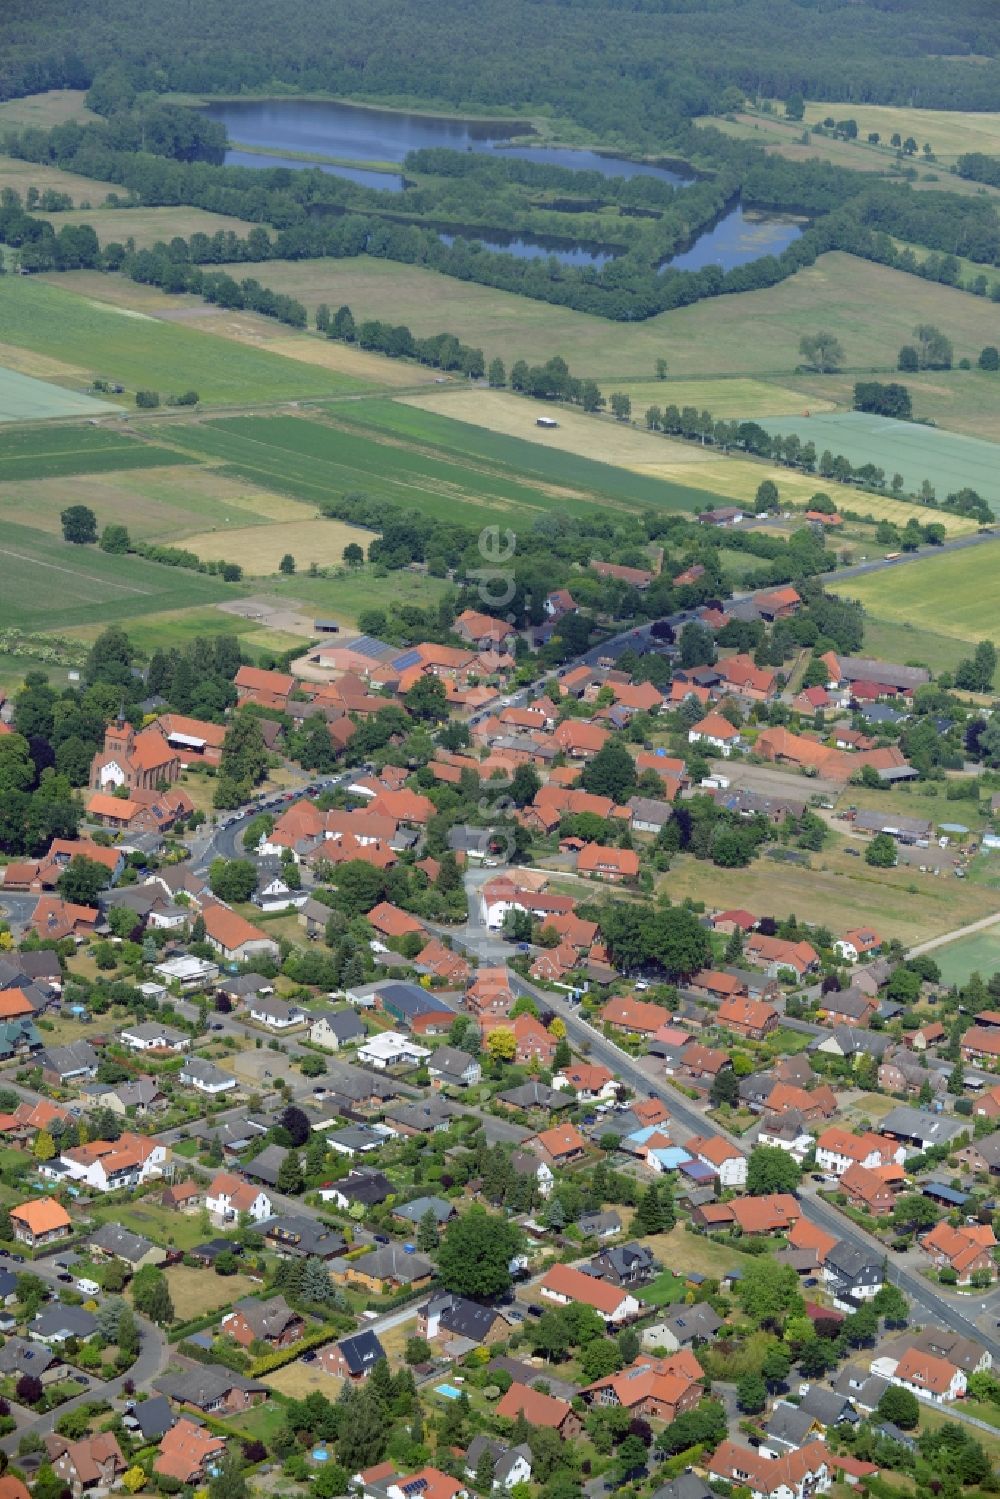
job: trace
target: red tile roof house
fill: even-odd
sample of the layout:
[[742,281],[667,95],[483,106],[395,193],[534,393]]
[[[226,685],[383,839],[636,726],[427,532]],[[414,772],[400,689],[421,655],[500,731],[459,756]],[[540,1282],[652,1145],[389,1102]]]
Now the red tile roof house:
[[841,1176],[840,1185],[853,1207],[865,1209],[875,1217],[886,1216],[892,1212],[896,1196],[889,1184],[875,1171],[854,1162]]
[[515,639],[517,632],[513,627],[505,622],[478,611],[467,609],[456,618],[453,627],[454,632],[468,644],[480,650],[495,646],[504,646]]
[[[728,1053],[717,1048],[712,1048],[693,1042],[682,1050],[674,1072],[697,1088],[707,1090],[719,1072],[732,1064]],[[666,1070],[669,1076],[672,1070],[668,1063]]]
[[55,1199],[41,1199],[10,1208],[10,1216],[15,1239],[32,1248],[68,1237],[72,1234],[72,1223],[64,1208]]
[[113,1432],[102,1432],[74,1442],[59,1434],[50,1434],[45,1440],[45,1450],[55,1473],[77,1496],[92,1488],[107,1491],[118,1486],[118,1480],[128,1467]]
[[296,678],[287,674],[244,665],[239,668],[234,680],[238,706],[249,703],[265,708],[287,712],[291,695],[296,685]]
[[230,961],[244,962],[263,956],[279,960],[280,952],[277,942],[265,932],[222,904],[214,901],[206,901],[202,909],[206,940],[217,952]]
[[632,883],[638,879],[640,866],[638,853],[630,849],[614,848],[593,843],[585,846],[579,853],[577,859],[577,873],[612,884]]
[[962,1037],[960,1045],[961,1056],[964,1061],[994,1063],[1000,1058],[1000,1030],[973,1025]]
[[299,1341],[305,1332],[305,1322],[301,1315],[290,1308],[281,1295],[264,1301],[252,1297],[238,1303],[221,1319],[221,1333],[232,1337],[243,1347],[248,1348],[255,1342],[265,1343],[272,1349],[285,1348]]
[[190,1419],[183,1417],[161,1438],[159,1453],[153,1464],[153,1471],[184,1484],[196,1484],[204,1475],[209,1463],[221,1459],[227,1450],[224,1439],[205,1430]]
[[727,936],[731,935],[737,930],[744,935],[756,928],[758,918],[750,912],[740,908],[736,908],[719,912],[710,918],[713,930]]
[[920,1399],[936,1404],[946,1404],[964,1396],[967,1388],[966,1372],[947,1360],[911,1347],[900,1358],[890,1373],[890,1367],[894,1361],[889,1357],[873,1360],[872,1372],[883,1374],[893,1383],[909,1390]]
[[513,1422],[522,1414],[531,1426],[538,1426],[556,1430],[563,1439],[574,1438],[583,1430],[583,1423],[581,1418],[569,1403],[517,1382],[511,1385],[496,1407],[496,1415]]
[[481,1017],[507,1017],[516,997],[512,988],[509,974],[505,965],[480,968],[464,996],[463,1006],[469,1013]]
[[871,928],[858,928],[846,932],[843,937],[834,943],[835,951],[848,962],[857,962],[860,958],[878,950],[882,944],[882,938]]
[[776,1193],[764,1196],[737,1198],[728,1204],[736,1224],[743,1234],[750,1235],[771,1234],[777,1232],[786,1232],[801,1218],[802,1210],[797,1199],[789,1194]]
[[582,1303],[595,1309],[608,1325],[621,1326],[640,1315],[642,1309],[639,1301],[626,1288],[613,1286],[570,1265],[556,1264],[549,1269],[538,1284],[541,1297],[562,1305]]
[[701,970],[689,980],[688,987],[691,991],[717,1001],[727,1000],[746,996],[747,992],[745,984],[733,975],[717,970]]
[[721,1187],[740,1190],[745,1188],[747,1179],[747,1158],[738,1148],[718,1136],[693,1136],[687,1143],[686,1148],[692,1155],[716,1172]]
[[567,719],[558,726],[551,738],[554,745],[571,759],[591,759],[601,750],[609,737],[608,731],[595,724],[577,719]]
[[763,618],[770,620],[789,617],[796,612],[803,602],[795,587],[786,586],[769,592],[757,594],[754,601],[758,610]]
[[400,938],[411,933],[422,938],[426,935],[422,923],[413,916],[384,900],[367,913],[366,920],[380,936],[389,939]]
[[816,1147],[816,1162],[820,1170],[842,1177],[852,1164],[859,1164],[870,1170],[891,1164],[904,1165],[906,1148],[897,1142],[870,1132],[856,1136],[838,1126],[831,1126],[818,1137]]
[[749,701],[763,702],[773,698],[777,689],[777,675],[774,671],[758,667],[748,655],[738,654],[732,658],[719,662],[717,670],[725,683],[735,692]]
[[584,1158],[587,1142],[573,1124],[565,1123],[541,1132],[525,1143],[550,1166],[564,1166]]
[[744,1039],[761,1040],[778,1028],[779,1019],[777,1010],[768,1003],[741,996],[735,996],[724,1001],[718,1010],[717,1019],[719,1024]]
[[614,1097],[617,1092],[618,1083],[610,1069],[598,1064],[578,1063],[563,1069],[553,1077],[552,1087],[569,1089],[581,1102],[589,1102],[599,1098]]
[[742,742],[740,731],[735,727],[720,713],[712,711],[691,728],[688,733],[688,743],[693,744],[701,744],[717,751],[724,757],[729,757],[735,749],[739,748]]
[[615,996],[600,1010],[600,1018],[603,1024],[637,1034],[654,1035],[668,1019],[669,1012],[652,1003],[640,1001],[630,996]]
[[943,1219],[921,1240],[921,1246],[938,1269],[950,1268],[956,1271],[959,1285],[969,1285],[973,1274],[983,1271],[988,1272],[991,1280],[996,1277],[997,1271],[992,1252],[997,1242],[991,1225],[962,1225],[955,1229]]
[[819,967],[819,956],[807,941],[793,942],[755,932],[746,939],[745,954],[747,958],[763,968],[773,977],[777,977],[781,969],[791,969],[799,979]]
[[694,1354],[688,1349],[683,1349],[668,1357],[640,1356],[622,1371],[596,1381],[581,1392],[588,1404],[599,1406],[616,1406],[629,1410],[633,1415],[671,1422],[695,1407],[704,1393],[704,1374]]
[[818,1441],[809,1442],[780,1458],[764,1458],[757,1451],[726,1440],[704,1464],[709,1479],[749,1489],[752,1499],[811,1499],[812,1495],[829,1491],[833,1480],[830,1458],[824,1442]]
[[592,560],[589,567],[602,579],[622,582],[641,591],[650,587],[654,574],[648,570],[596,560]]

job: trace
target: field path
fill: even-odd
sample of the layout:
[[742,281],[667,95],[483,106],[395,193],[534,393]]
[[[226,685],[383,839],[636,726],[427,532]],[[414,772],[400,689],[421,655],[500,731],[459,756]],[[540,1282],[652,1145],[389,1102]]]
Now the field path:
[[978,932],[1000,923],[1000,910],[998,912],[946,933],[910,948],[906,955],[908,959],[919,956],[964,937]]

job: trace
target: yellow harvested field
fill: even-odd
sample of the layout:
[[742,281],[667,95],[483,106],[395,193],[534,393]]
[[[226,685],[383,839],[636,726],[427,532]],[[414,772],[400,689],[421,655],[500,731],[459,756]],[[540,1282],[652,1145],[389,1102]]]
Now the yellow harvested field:
[[189,1266],[179,1264],[168,1267],[165,1273],[176,1313],[182,1321],[206,1315],[221,1307],[227,1307],[232,1303],[260,1291],[259,1283],[242,1273],[229,1277],[220,1277]]
[[877,131],[887,143],[895,132],[905,139],[912,135],[921,150],[929,142],[937,158],[951,159],[965,152],[978,151],[995,154],[1000,148],[1000,112],[970,112],[859,104],[811,102],[806,105],[805,124],[815,124],[831,116],[837,120],[852,118],[856,121],[861,136]]
[[318,1391],[335,1401],[343,1383],[340,1377],[325,1373],[319,1361],[307,1365],[298,1360],[264,1377],[264,1382],[276,1392],[289,1398],[299,1400],[307,1398],[313,1391]]
[[198,533],[184,538],[184,546],[204,560],[221,557],[225,560],[238,563],[250,576],[267,576],[277,572],[279,563],[285,554],[292,554],[298,570],[304,571],[312,561],[321,566],[337,565],[342,561],[344,548],[352,541],[366,548],[376,533],[318,516],[307,520]]
[[[506,392],[453,388],[403,398],[403,403],[485,428],[492,431],[609,464],[656,476],[681,469],[686,470],[705,464],[711,456],[693,444],[676,443],[630,425],[541,402],[534,402]],[[557,428],[541,428],[537,424],[538,417],[551,418],[558,422]]]
[[87,371],[54,358],[17,346],[0,342],[0,365],[21,374],[62,384],[68,384],[76,388],[89,387],[90,378]]
[[196,325],[200,330],[252,345],[283,356],[343,373],[375,385],[402,388],[434,383],[435,371],[406,361],[395,360],[314,335],[277,332],[274,322],[251,314],[221,315],[199,321]]
[[601,388],[607,399],[613,391],[622,391],[631,398],[633,420],[641,422],[647,409],[654,405],[663,408],[673,405],[681,409],[692,406],[699,411],[708,410],[716,420],[753,419],[765,416],[796,415],[806,411],[830,411],[836,409],[833,401],[819,400],[781,385],[753,379],[677,380],[669,379],[662,381],[605,381]]
[[913,516],[923,525],[930,519],[943,525],[949,536],[966,534],[976,529],[976,522],[967,518],[856,489],[833,481],[748,459],[719,457],[708,450],[711,461],[697,466],[667,464],[640,470],[744,502],[752,501],[761,482],[769,478],[777,485],[781,500],[796,507],[806,507],[812,496],[819,492],[827,494],[838,508],[852,511],[861,516],[871,515],[877,520],[886,519],[902,525]]

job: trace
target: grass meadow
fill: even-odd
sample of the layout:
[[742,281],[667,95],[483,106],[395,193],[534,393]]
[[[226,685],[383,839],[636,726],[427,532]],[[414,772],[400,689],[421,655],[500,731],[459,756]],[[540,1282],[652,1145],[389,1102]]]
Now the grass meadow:
[[896,624],[912,623],[966,643],[988,638],[1000,644],[1000,575],[997,546],[990,541],[981,545],[936,556],[928,555],[894,569],[842,581],[836,590],[846,596],[859,599],[872,617]]
[[1000,148],[1000,112],[951,111],[919,108],[817,101],[807,103],[804,118],[805,125],[817,123],[830,116],[836,119],[854,118],[861,136],[877,131],[888,144],[893,133],[899,133],[903,139],[913,136],[921,149],[928,142],[939,160],[950,161],[963,153],[977,151],[995,154]]
[[941,969],[942,983],[964,985],[973,972],[979,972],[985,979],[1000,971],[1000,924],[934,950],[933,957]]
[[[659,357],[667,358],[671,377],[683,379],[735,375],[788,379],[800,365],[799,338],[821,328],[837,334],[844,346],[846,367],[860,372],[895,369],[897,352],[919,322],[934,322],[954,341],[956,360],[966,354],[974,360],[985,343],[1000,343],[1000,305],[838,252],[829,253],[788,280],[772,288],[708,300],[662,314],[640,323],[622,324],[485,287],[456,281],[431,270],[365,257],[349,260],[271,261],[267,267],[267,284],[299,298],[313,311],[319,302],[350,304],[356,318],[375,318],[408,324],[417,337],[448,330],[492,356],[541,362],[560,353],[576,375],[594,377],[608,394],[629,379],[651,380]],[[812,387],[807,375],[801,388],[806,396]],[[244,274],[239,267],[229,266],[230,274]]]
[[31,376],[0,366],[0,423],[18,422],[75,417],[96,418],[121,412],[120,406],[60,387]]
[[49,129],[68,122],[88,123],[99,119],[86,105],[86,94],[85,90],[56,89],[8,100],[0,103],[0,131],[23,129],[28,126],[43,129]]

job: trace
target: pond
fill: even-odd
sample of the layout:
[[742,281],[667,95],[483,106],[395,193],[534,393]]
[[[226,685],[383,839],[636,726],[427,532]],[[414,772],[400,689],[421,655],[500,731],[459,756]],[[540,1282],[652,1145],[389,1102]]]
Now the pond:
[[[268,148],[273,154],[267,157],[231,151],[226,154],[226,164],[299,167],[316,164],[281,155],[285,152],[309,153],[354,161],[402,162],[410,151],[434,147],[478,151],[504,149],[521,158],[576,170],[593,170],[609,177],[651,176],[678,186],[695,179],[679,165],[676,170],[587,150],[507,144],[513,135],[522,138],[535,132],[524,121],[476,120],[375,109],[340,102],[303,99],[275,99],[267,100],[221,100],[202,106],[203,113],[223,123],[232,142]],[[351,169],[326,164],[324,170],[353,178]]]
[[662,264],[661,269],[696,271],[715,264],[727,271],[759,259],[766,255],[778,255],[803,234],[804,222],[779,214],[748,210],[738,201],[728,209],[685,250]]
[[324,162],[317,162],[267,153],[231,149],[226,152],[224,165],[255,168],[316,169],[328,174],[344,178],[363,186],[389,192],[402,192],[404,184],[403,175],[345,166],[337,166]]
[[488,239],[475,229],[467,229],[461,234],[439,231],[439,236],[443,242],[450,245],[461,236],[471,243],[480,243],[488,251],[508,254],[521,259],[545,259],[552,257],[564,265],[599,269],[613,258],[615,253],[613,249],[582,243],[574,243],[541,236],[528,238],[517,235],[506,235],[498,231],[489,231]]

